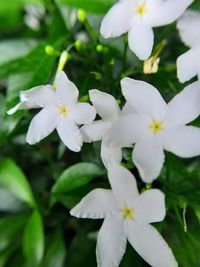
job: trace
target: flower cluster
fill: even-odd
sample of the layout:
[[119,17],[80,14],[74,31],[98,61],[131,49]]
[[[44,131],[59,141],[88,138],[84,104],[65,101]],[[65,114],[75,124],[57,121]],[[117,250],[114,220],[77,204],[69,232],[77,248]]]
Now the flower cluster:
[[[50,85],[40,86],[21,92],[20,97],[21,102],[7,112],[11,114],[20,109],[39,108],[43,109],[33,118],[28,130],[27,139],[28,144],[34,144],[48,136],[55,128],[63,143],[70,149],[76,152],[80,151],[83,142],[90,142],[101,141],[101,158],[108,172],[108,179],[112,190],[100,189],[95,189],[82,199],[80,203],[71,210],[71,215],[80,218],[105,219],[98,235],[96,252],[98,267],[118,267],[125,251],[127,240],[143,259],[153,267],[174,267],[178,266],[171,250],[160,234],[151,224],[163,220],[166,214],[164,193],[157,189],[151,189],[139,194],[134,176],[126,168],[121,166],[122,156],[122,147],[133,147],[132,159],[144,183],[150,183],[159,176],[165,160],[164,150],[183,158],[195,157],[200,154],[200,128],[188,125],[200,115],[200,82],[196,81],[187,86],[167,104],[155,87],[145,82],[132,79],[127,77],[121,80],[122,93],[127,102],[121,109],[113,96],[95,89],[88,91],[92,105],[78,101],[79,90],[67,77],[65,73],[61,71],[56,74],[55,88]],[[193,0],[134,0],[136,1],[122,0],[114,5],[105,17],[101,26],[101,33],[105,38],[119,36],[128,32],[129,47],[141,60],[149,58],[152,50],[154,37],[152,28],[169,24],[178,19]],[[200,13],[187,10],[177,23],[182,40],[192,48],[177,59],[178,78],[182,83],[199,74],[200,68],[196,59],[200,52],[200,37],[197,30],[200,25]],[[94,120],[97,113],[101,119]]]

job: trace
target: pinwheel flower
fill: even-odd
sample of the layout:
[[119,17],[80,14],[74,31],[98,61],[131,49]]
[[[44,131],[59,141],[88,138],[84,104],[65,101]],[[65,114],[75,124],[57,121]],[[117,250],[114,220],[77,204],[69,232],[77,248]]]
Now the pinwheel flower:
[[142,258],[153,267],[177,267],[178,265],[170,249],[165,241],[159,233],[150,223],[159,222],[163,220],[165,216],[165,210],[164,195],[160,190],[154,189],[146,191],[139,195],[134,176],[126,169],[120,166],[113,166],[108,172],[108,174],[112,190],[100,189],[96,189],[91,192],[76,206],[70,211],[71,215],[79,218],[104,219],[103,224],[98,234],[96,251],[98,267],[118,267],[125,252],[127,240]]
[[112,128],[107,135],[106,142],[110,145],[118,145],[122,147],[135,143],[132,155],[133,162],[134,162],[140,173],[141,178],[146,182],[151,182],[158,177],[164,162],[164,150],[171,152],[180,157],[187,158],[200,155],[200,129],[193,126],[185,126],[200,115],[200,82],[195,82],[188,86],[171,100],[167,105],[157,89],[148,83],[128,78],[124,78],[121,82],[122,90],[124,96],[129,104],[131,104],[136,111],[135,113],[121,118]]
[[26,91],[22,91],[20,95],[21,102],[7,113],[11,114],[20,109],[39,108],[43,108],[32,120],[27,133],[27,142],[32,145],[46,137],[56,129],[61,139],[66,146],[73,151],[77,152],[80,151],[82,144],[82,138],[79,127],[76,125],[90,124],[94,120],[96,113],[94,107],[87,103],[78,103],[78,98],[79,92],[75,85],[69,80],[64,72],[59,72],[56,77],[56,90],[51,85],[39,86]]
[[121,147],[115,146],[117,147],[110,147],[104,143],[104,139],[109,129],[115,124],[119,117],[134,111],[131,106],[126,105],[121,112],[117,102],[113,96],[107,93],[102,92],[98,90],[94,89],[89,91],[90,99],[97,112],[102,119],[93,122],[89,125],[85,125],[81,127],[81,132],[83,137],[83,141],[88,143],[102,140],[101,151],[101,157],[103,162],[106,167],[109,164],[116,163],[120,163],[122,158]]
[[146,60],[150,55],[152,51],[154,41],[154,37],[153,28],[166,25],[171,23],[181,16],[186,9],[194,0],[133,0],[122,0],[113,6],[107,14],[102,22],[100,32],[104,38],[116,37],[120,36],[128,31],[128,38],[130,49],[142,60]]
[[199,64],[200,56],[200,12],[196,11],[187,11],[179,20],[177,24],[177,27],[179,31],[182,40],[189,48],[190,46],[190,50],[185,53],[178,58],[177,61],[177,75],[180,81],[184,83],[184,82],[188,81],[197,75],[200,77],[200,62]]

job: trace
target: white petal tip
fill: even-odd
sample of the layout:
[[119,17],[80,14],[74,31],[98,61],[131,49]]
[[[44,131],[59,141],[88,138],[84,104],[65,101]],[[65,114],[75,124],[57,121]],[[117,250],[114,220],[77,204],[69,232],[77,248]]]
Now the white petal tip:
[[78,218],[77,214],[76,213],[74,208],[70,211],[70,215]]
[[96,89],[93,89],[89,91],[89,92],[90,99],[94,99],[97,95],[98,97],[99,92],[100,93],[102,92]]
[[8,114],[6,115],[11,115],[15,113],[17,111],[13,108],[11,109],[6,112]]
[[27,134],[26,141],[29,145],[34,145],[38,143],[39,143],[42,138],[32,138],[28,135]]
[[102,23],[100,29],[100,33],[103,38],[106,39],[115,37],[116,36],[112,36],[112,34],[108,32],[108,30],[105,26],[103,22]]
[[34,145],[39,142],[35,142],[31,140],[26,140],[26,142],[30,145]]
[[76,153],[81,151],[81,147],[72,147],[74,148],[69,148],[71,151],[76,152]]
[[154,178],[147,176],[143,175],[140,173],[142,181],[147,184],[149,184],[153,183],[153,181],[158,177]]
[[19,110],[21,106],[21,103],[18,104],[12,108],[10,109],[6,112],[8,115],[12,115],[13,114]]

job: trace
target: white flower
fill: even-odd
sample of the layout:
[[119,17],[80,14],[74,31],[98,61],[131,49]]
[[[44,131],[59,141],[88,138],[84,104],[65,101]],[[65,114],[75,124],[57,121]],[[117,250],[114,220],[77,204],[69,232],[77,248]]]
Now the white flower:
[[178,265],[170,249],[165,241],[159,233],[150,223],[159,222],[163,220],[165,216],[165,210],[164,195],[160,190],[154,189],[146,191],[139,195],[134,176],[126,169],[120,166],[113,166],[109,171],[109,178],[112,190],[100,189],[96,189],[91,192],[76,206],[70,211],[71,215],[81,218],[100,219],[105,219],[97,237],[97,246],[96,251],[98,267],[118,267],[125,252],[127,240],[142,258],[153,267],[177,267]]
[[98,114],[100,115],[101,119],[93,122],[89,125],[85,125],[81,127],[81,132],[83,137],[83,141],[88,143],[102,140],[101,149],[101,157],[104,164],[106,166],[113,163],[120,163],[122,158],[121,147],[118,146],[114,147],[110,147],[105,144],[104,140],[109,130],[117,121],[120,117],[128,113],[133,112],[133,108],[127,105],[124,107],[122,113],[119,107],[117,102],[113,96],[107,93],[102,92],[98,90],[94,89],[89,91],[90,99]]
[[33,118],[29,127],[26,140],[30,144],[34,144],[46,137],[56,129],[61,139],[66,146],[73,151],[77,152],[80,151],[82,144],[82,137],[80,133],[80,130],[77,125],[90,124],[94,119],[96,115],[95,109],[89,103],[78,103],[78,98],[79,92],[75,85],[69,80],[64,72],[59,72],[56,77],[56,90],[51,85],[39,86],[26,91],[22,91],[20,95],[20,99],[22,102],[8,112],[9,115],[20,109],[26,109],[39,107],[43,109]]
[[135,143],[132,156],[133,161],[138,169],[144,182],[151,182],[158,177],[164,162],[164,150],[171,152],[178,156],[185,158],[192,157],[200,155],[200,129],[193,126],[185,126],[198,117],[200,113],[200,82],[195,82],[187,87],[177,95],[167,104],[163,99],[158,90],[154,87],[146,82],[134,80],[129,78],[125,78],[121,81],[122,91],[124,96],[129,104],[131,104],[137,113],[129,115],[120,119],[116,125],[112,128],[107,136],[106,142],[111,145],[118,145],[122,147]]
[[179,20],[177,26],[178,29],[182,40],[187,46],[191,48],[191,49],[182,55],[177,59],[177,74],[180,81],[181,82],[185,82],[189,80],[197,75],[200,77],[200,12],[196,11],[187,11]]
[[104,38],[116,37],[120,36],[128,31],[128,37],[130,49],[142,60],[146,60],[150,55],[153,47],[154,39],[153,27],[157,27],[166,25],[171,23],[181,16],[186,9],[194,0],[122,0],[113,6],[105,17],[103,21],[100,29],[101,33]]

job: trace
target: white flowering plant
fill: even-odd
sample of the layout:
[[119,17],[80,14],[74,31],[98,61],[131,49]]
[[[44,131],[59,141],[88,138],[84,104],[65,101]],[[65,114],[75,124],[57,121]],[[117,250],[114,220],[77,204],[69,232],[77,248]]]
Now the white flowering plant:
[[0,163],[0,267],[97,267],[178,267],[199,267],[200,257],[199,237],[200,233],[200,65],[200,0],[15,0],[11,2],[0,0],[0,144],[1,148]]

